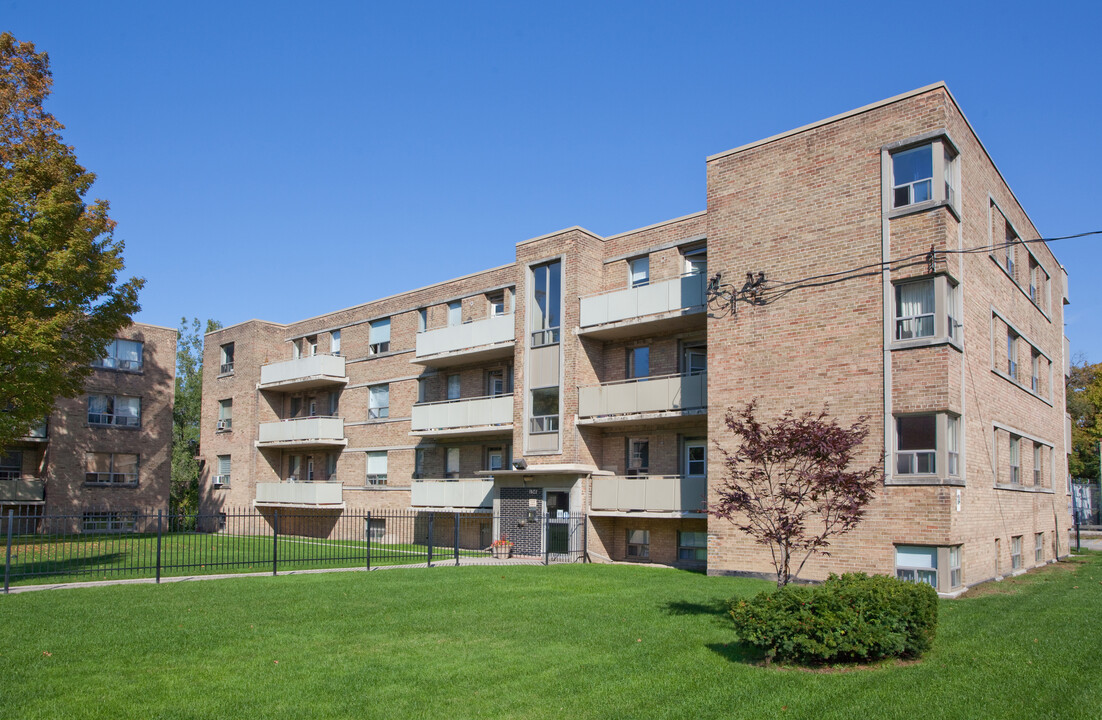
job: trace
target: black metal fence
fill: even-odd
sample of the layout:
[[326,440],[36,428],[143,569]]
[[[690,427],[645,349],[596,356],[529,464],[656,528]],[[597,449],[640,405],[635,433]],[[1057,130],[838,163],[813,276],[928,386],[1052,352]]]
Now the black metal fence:
[[585,561],[587,553],[585,516],[530,516],[521,521],[488,513],[412,511],[357,512],[285,508],[250,508],[209,514],[170,514],[164,511],[89,510],[67,515],[48,515],[10,510],[0,518],[0,532],[5,540],[4,591],[11,585],[148,578],[179,576],[361,568],[368,570],[390,566],[427,566],[511,562],[541,564]]

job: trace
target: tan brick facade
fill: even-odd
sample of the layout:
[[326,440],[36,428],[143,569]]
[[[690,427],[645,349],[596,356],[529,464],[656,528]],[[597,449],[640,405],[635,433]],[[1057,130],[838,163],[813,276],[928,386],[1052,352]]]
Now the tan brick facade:
[[58,400],[47,421],[44,434],[39,431],[6,449],[9,456],[18,452],[23,462],[17,485],[0,482],[0,497],[21,501],[9,504],[0,500],[4,510],[15,506],[16,512],[74,516],[73,528],[79,528],[86,513],[97,513],[98,526],[115,525],[110,529],[125,529],[126,513],[167,510],[170,490],[172,429],[177,331],[137,322],[119,333],[116,342],[109,346],[105,361],[94,369],[86,384],[86,393],[78,398]]
[[[725,412],[756,397],[764,415],[827,408],[844,423],[868,415],[872,432],[859,461],[887,463],[885,482],[861,527],[835,544],[830,557],[809,563],[806,578],[849,569],[892,573],[927,553],[943,593],[996,576],[995,539],[1000,538],[1000,573],[1010,568],[1013,538],[1023,537],[1022,567],[1032,566],[1039,532],[1046,561],[1068,552],[1062,318],[1066,274],[1044,244],[1015,245],[1010,263],[1005,251],[960,253],[965,248],[1039,237],[944,86],[936,85],[707,159],[707,211],[606,238],[575,227],[517,244],[515,263],[289,325],[252,321],[211,333],[206,338],[202,433],[204,508],[305,506],[353,511],[405,508],[500,511],[503,488],[510,498],[532,497],[532,508],[562,506],[590,516],[589,546],[595,558],[640,559],[639,538],[649,538],[648,560],[675,563],[694,555],[698,534],[706,531],[708,572],[769,573],[767,551],[701,511],[704,489],[720,482],[717,443],[726,443]],[[765,273],[768,304],[702,305],[705,276],[738,289],[748,272]],[[933,165],[922,177],[899,180],[907,151]],[[474,492],[492,479],[487,496],[470,501],[436,480],[458,480]],[[339,332],[341,360],[325,359],[332,373],[316,375],[334,340]],[[219,426],[226,400],[232,400],[232,427]],[[233,372],[218,370],[233,344]],[[231,465],[219,486],[220,457]],[[925,436],[932,448],[912,449]]]

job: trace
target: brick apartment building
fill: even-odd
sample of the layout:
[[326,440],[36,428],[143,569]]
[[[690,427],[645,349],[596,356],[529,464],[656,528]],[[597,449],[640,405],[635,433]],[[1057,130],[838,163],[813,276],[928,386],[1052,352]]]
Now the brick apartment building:
[[[891,573],[932,583],[944,593],[1049,561],[1068,551],[1067,436],[1063,380],[1069,353],[1062,331],[1067,275],[1025,214],[944,84],[937,84],[708,158],[706,211],[605,238],[576,227],[517,243],[514,263],[288,325],[254,320],[207,334],[202,412],[203,502],[206,511],[239,506],[305,508],[335,514],[387,509],[485,512],[484,543],[503,534],[536,551],[556,539],[529,535],[525,514],[586,514],[591,558],[705,565],[710,574],[771,572],[767,551],[703,510],[720,477],[718,444],[729,443],[724,413],[756,397],[764,416],[824,408],[844,423],[869,415],[873,430],[857,463],[886,462],[884,483],[861,526],[804,569],[805,578],[851,570]],[[765,277],[756,291],[738,293],[748,272]],[[733,309],[723,292],[739,295]]]
[[73,528],[85,531],[122,531],[135,529],[135,513],[168,508],[170,485],[173,404],[175,385],[176,330],[136,322],[122,331],[107,347],[104,358],[96,364],[86,384],[86,394],[74,399],[60,398],[48,418],[30,434],[0,451],[0,513],[6,516],[10,508],[18,515],[64,515],[74,517]]

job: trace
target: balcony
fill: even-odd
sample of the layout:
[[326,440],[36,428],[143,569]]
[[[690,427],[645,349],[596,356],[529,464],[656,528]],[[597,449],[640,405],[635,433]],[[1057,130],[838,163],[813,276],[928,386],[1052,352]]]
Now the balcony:
[[343,486],[339,483],[317,483],[307,482],[301,483],[279,482],[277,483],[257,483],[254,506],[280,506],[337,509],[344,509]]
[[466,479],[464,480],[420,480],[412,482],[411,491],[411,506],[445,510],[450,509],[461,509],[492,508],[494,480]]
[[419,333],[416,338],[415,356],[412,362],[427,366],[437,367],[478,362],[513,356],[515,340],[514,314],[507,314]]
[[704,328],[706,320],[706,276],[702,273],[690,273],[670,280],[655,282],[646,285],[580,298],[580,335],[607,340],[623,339],[644,334],[656,334],[669,331],[681,331],[697,327]]
[[578,424],[598,426],[637,421],[652,422],[658,420],[703,415],[707,412],[707,374],[702,372],[610,382],[600,385],[579,388]]
[[341,356],[324,354],[304,357],[262,366],[258,388],[262,390],[296,391],[335,385],[346,385],[348,381],[345,369],[345,358]]
[[44,502],[44,482],[40,479],[5,479],[0,481],[0,503],[33,504],[40,504]]
[[314,416],[260,424],[258,440],[255,444],[256,448],[277,447],[344,447],[347,443],[344,432],[344,422],[343,418]]
[[658,476],[624,477],[620,476],[594,476],[592,482],[591,510],[593,514],[648,513],[676,514],[680,516],[703,517],[706,500],[707,482],[706,477]]
[[412,407],[410,435],[425,436],[470,435],[485,435],[511,433],[513,425],[513,394],[416,404]]

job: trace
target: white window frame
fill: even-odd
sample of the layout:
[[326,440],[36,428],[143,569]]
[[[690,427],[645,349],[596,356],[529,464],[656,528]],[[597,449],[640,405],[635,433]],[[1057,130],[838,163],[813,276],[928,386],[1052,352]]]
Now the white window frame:
[[[924,582],[938,590],[938,550],[937,546],[913,545],[895,545],[895,554],[896,578],[910,582]],[[924,556],[932,558],[933,564],[914,562]]]
[[649,530],[628,528],[625,531],[625,558],[640,560],[649,559]]
[[229,486],[231,482],[232,468],[232,455],[217,455],[217,468],[218,474],[214,475],[212,479],[212,485],[218,487]]
[[373,321],[369,323],[369,355],[377,355],[389,352],[390,348],[391,326],[390,317]]
[[376,420],[389,418],[389,383],[383,383],[369,386],[369,397],[368,420]]
[[[707,531],[685,531],[679,530],[677,533],[677,557],[679,561],[696,563],[707,561]],[[692,543],[686,543],[686,540],[692,540]]]
[[628,261],[628,275],[629,287],[633,288],[646,286],[650,284],[650,270],[649,255],[635,258]]
[[452,327],[457,326],[462,324],[462,302],[458,300],[447,303],[447,326]]
[[232,374],[234,371],[234,364],[235,344],[232,342],[220,345],[220,374]]
[[[123,453],[86,451],[85,456],[85,484],[94,485],[126,485],[135,486],[139,484],[141,461],[139,453]],[[134,457],[134,471],[130,473],[116,472],[116,457],[125,455]],[[90,456],[107,456],[109,468],[107,472],[92,471],[88,470]],[[95,479],[88,479],[92,476],[96,476]]]
[[370,451],[366,453],[366,468],[365,485],[387,485],[388,463],[388,455],[387,451]]
[[[959,217],[960,158],[955,147],[948,137],[940,136],[913,141],[903,141],[890,149],[887,168],[889,176],[887,204],[891,212],[906,213],[912,208],[925,209],[940,203],[949,206]],[[930,161],[930,175],[905,182],[896,183],[896,160],[909,153],[915,153],[929,147]],[[916,201],[915,187],[926,185],[926,198]],[[897,202],[898,191],[906,189],[906,202]]]
[[1021,485],[1021,469],[1020,465],[1021,461],[1021,437],[1010,432],[1009,437],[1009,468],[1010,474],[1009,483],[1012,485]]
[[644,476],[649,474],[649,459],[650,455],[649,450],[649,438],[632,437],[627,439],[626,468],[627,476]]
[[[92,362],[93,367],[131,372],[141,372],[144,364],[144,342],[123,338],[114,338],[106,345],[103,357]],[[127,357],[120,357],[120,343],[126,343],[137,346],[137,358]]]
[[[707,477],[707,442],[706,438],[700,437],[691,437],[683,439],[684,475],[687,477]],[[700,449],[704,459],[695,462],[691,457],[692,449]],[[702,463],[701,472],[694,472],[692,466],[697,463]]]
[[445,450],[445,471],[444,475],[446,479],[455,479],[460,476],[461,460],[460,447],[447,447]]
[[1021,569],[1023,567],[1022,556],[1022,542],[1023,536],[1011,536],[1011,567],[1012,571]]
[[1043,564],[1044,560],[1044,538],[1045,534],[1043,531],[1035,533],[1035,545],[1034,549],[1035,553],[1035,564]]
[[339,329],[331,331],[330,349],[330,353],[335,356],[339,356],[341,353],[341,330]]
[[[142,413],[141,397],[98,393],[89,393],[88,398],[88,405],[87,422],[89,426],[141,427]],[[120,400],[137,400],[137,415],[119,414],[118,409]],[[103,398],[105,406],[103,412],[93,412],[93,398]]]
[[461,377],[459,373],[446,375],[446,400],[457,400],[461,398]]

